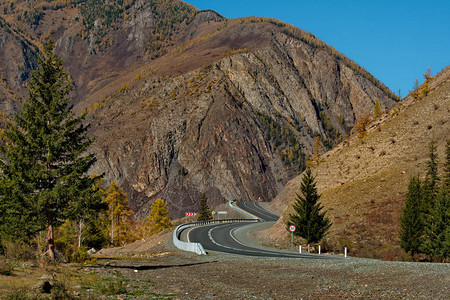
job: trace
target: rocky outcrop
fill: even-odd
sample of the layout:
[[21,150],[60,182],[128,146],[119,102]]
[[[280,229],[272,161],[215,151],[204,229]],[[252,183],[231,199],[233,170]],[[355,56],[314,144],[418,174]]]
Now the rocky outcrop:
[[[213,11],[198,11],[182,2],[174,1],[156,1],[154,6],[144,1],[137,1],[129,7],[124,17],[108,27],[108,18],[94,20],[91,29],[86,29],[78,6],[46,11],[42,20],[29,34],[37,40],[40,33],[50,31],[57,42],[57,51],[74,80],[76,88],[73,97],[76,111],[87,111],[95,142],[91,150],[99,158],[92,173],[105,173],[106,182],[115,181],[124,187],[134,210],[142,217],[148,212],[151,202],[160,197],[167,201],[173,217],[178,217],[187,211],[195,211],[202,193],[206,194],[212,207],[230,198],[250,201],[261,197],[266,200],[272,200],[288,180],[304,168],[307,157],[313,150],[313,138],[320,137],[325,150],[348,134],[358,118],[371,112],[377,98],[386,109],[395,102],[380,88],[381,84],[324,44],[319,47],[311,35],[304,33],[298,38],[280,21],[264,19],[227,20]],[[8,59],[5,54],[0,53],[0,59]]]

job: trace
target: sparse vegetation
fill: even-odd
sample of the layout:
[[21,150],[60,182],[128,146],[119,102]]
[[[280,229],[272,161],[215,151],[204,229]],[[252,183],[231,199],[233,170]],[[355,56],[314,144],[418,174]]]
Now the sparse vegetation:
[[[279,154],[282,160],[286,166],[299,173],[306,169],[306,156],[303,150],[303,146],[298,142],[297,138],[289,127],[269,116],[261,112],[257,113],[258,120],[265,134],[266,139],[270,140],[274,145],[274,147]],[[281,122],[281,118],[279,115],[278,118]]]
[[358,138],[360,139],[364,138],[367,134],[367,128],[370,123],[370,115],[366,115],[366,116],[361,117],[357,123],[356,123],[355,127],[357,134]]

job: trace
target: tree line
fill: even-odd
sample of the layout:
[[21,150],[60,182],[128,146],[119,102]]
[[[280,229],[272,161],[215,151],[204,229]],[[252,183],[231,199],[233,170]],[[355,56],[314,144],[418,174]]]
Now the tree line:
[[[45,45],[45,53],[38,58],[40,68],[32,73],[29,82],[29,95],[23,106],[21,113],[15,116],[14,122],[8,120],[3,128],[0,147],[0,242],[12,241],[39,245],[41,240],[45,240],[45,252],[52,261],[57,258],[56,245],[66,254],[66,258],[77,256],[81,250],[90,247],[100,248],[106,245],[117,246],[155,233],[172,226],[167,207],[162,199],[157,200],[152,204],[147,222],[139,223],[135,222],[125,192],[113,181],[107,189],[102,187],[103,175],[87,175],[96,160],[95,156],[87,151],[93,140],[88,135],[89,125],[84,125],[86,114],[75,116],[70,103],[70,93],[73,88],[73,83],[68,73],[64,71],[61,59],[54,54],[54,44],[50,39]],[[55,231],[58,236],[55,240]],[[46,236],[42,238],[44,231]]]
[[418,175],[411,178],[409,184],[405,202],[400,221],[400,246],[410,255],[413,260],[447,261],[450,256],[450,140],[448,140],[446,146],[446,160],[444,164],[444,170],[442,178],[438,173],[438,162],[437,147],[435,142],[431,141],[429,145],[429,158],[427,164],[427,173],[423,182]]

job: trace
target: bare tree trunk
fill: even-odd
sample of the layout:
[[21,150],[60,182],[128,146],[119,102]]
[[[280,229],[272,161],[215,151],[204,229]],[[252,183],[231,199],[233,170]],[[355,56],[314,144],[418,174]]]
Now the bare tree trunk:
[[78,228],[79,226],[78,231],[78,248],[82,247],[81,246],[81,240],[82,232],[82,228],[84,224],[82,219],[79,220]]
[[54,234],[53,227],[50,223],[48,226],[47,238],[48,244],[48,255],[50,259],[50,260],[54,261],[55,259],[55,251]]
[[111,225],[111,244],[114,245],[113,241],[114,239],[114,215],[112,212]]

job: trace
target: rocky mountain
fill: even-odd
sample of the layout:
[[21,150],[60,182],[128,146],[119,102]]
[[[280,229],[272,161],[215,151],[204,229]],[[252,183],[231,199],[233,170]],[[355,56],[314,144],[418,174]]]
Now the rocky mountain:
[[[444,171],[446,141],[450,139],[450,65],[436,75],[430,83],[431,91],[428,96],[417,100],[410,95],[370,124],[367,136],[361,139],[353,135],[323,156],[324,161],[314,167],[313,172],[316,176],[318,190],[322,194],[321,201],[333,223],[329,235],[326,239],[326,247],[332,251],[343,251],[343,247],[348,247],[352,256],[370,257],[388,259],[399,259],[402,255],[399,244],[399,219],[403,207],[410,178],[419,175],[422,181],[425,177],[428,158],[428,147],[431,140],[435,140],[439,159],[439,173]],[[302,175],[291,180],[270,205],[282,214],[282,218],[271,228],[261,234],[261,239],[266,243],[290,245],[290,237],[285,224],[292,209],[291,205],[300,186]]]
[[392,107],[397,99],[387,88],[362,68],[311,34],[277,20],[265,18],[245,18],[228,20],[213,11],[201,11],[179,0],[79,0],[75,1],[3,1],[0,7],[0,53],[1,67],[0,108],[8,117],[19,110],[21,101],[26,96],[26,80],[47,35],[57,43],[57,52],[73,79],[76,87],[73,97],[76,112],[87,112],[95,142],[91,150],[96,153],[98,160],[93,172],[105,174],[106,182],[115,181],[124,187],[129,196],[133,209],[141,216],[146,214],[152,201],[160,197],[166,200],[175,218],[187,211],[195,211],[202,193],[206,193],[211,207],[231,198],[242,200],[273,199],[290,178],[302,171],[312,152],[314,138],[320,137],[322,151],[330,149],[348,134],[358,119],[370,113],[377,98],[384,109]]

